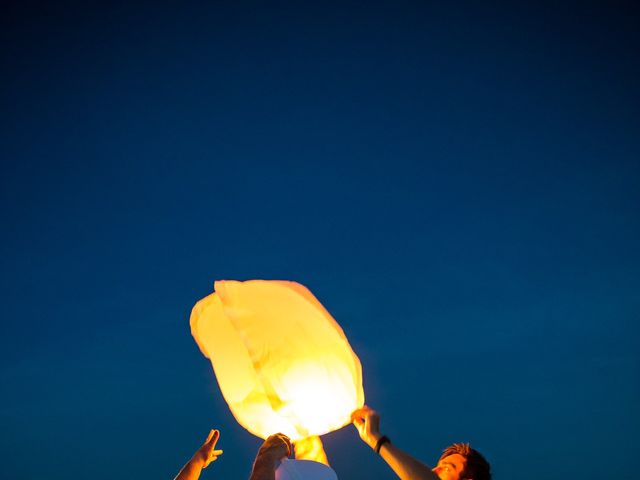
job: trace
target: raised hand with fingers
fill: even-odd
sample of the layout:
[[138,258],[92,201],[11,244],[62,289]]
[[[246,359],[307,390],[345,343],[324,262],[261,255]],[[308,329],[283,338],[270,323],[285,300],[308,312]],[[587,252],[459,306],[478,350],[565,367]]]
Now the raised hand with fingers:
[[377,443],[382,437],[379,428],[380,419],[379,415],[376,411],[365,405],[351,414],[351,419],[359,434],[359,435],[364,442],[372,448],[375,449]]
[[203,463],[203,467],[201,468],[206,468],[209,464],[217,459],[223,452],[222,450],[216,450],[215,447],[221,433],[217,430],[211,430],[205,442],[195,454],[199,457]]
[[175,480],[198,480],[202,469],[207,467],[212,462],[216,460],[223,452],[222,450],[216,450],[215,447],[221,433],[216,429],[211,430],[204,443],[182,469],[176,477]]

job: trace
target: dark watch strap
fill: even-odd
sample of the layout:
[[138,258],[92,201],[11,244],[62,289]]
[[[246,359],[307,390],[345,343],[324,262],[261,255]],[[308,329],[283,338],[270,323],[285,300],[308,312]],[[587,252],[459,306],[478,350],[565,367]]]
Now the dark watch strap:
[[374,450],[378,455],[380,452],[380,450],[384,444],[389,443],[390,443],[390,439],[387,436],[383,436],[377,440]]

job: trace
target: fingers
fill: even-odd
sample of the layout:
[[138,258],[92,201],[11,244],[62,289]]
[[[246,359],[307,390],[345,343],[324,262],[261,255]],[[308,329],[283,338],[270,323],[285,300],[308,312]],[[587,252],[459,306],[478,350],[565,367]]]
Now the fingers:
[[196,453],[194,457],[200,459],[203,463],[203,468],[205,468],[212,462],[216,460],[218,456],[224,452],[221,450],[215,450],[215,446],[220,436],[220,432],[216,429],[211,429],[203,445],[199,449]]
[[286,454],[287,456],[291,455],[292,448],[291,447],[291,442],[288,436],[285,435],[281,433],[279,433],[272,436],[273,437],[279,439],[284,445],[285,448],[286,446]]
[[213,448],[216,444],[220,436],[220,434],[219,430],[212,430],[209,435],[207,439],[207,443]]
[[380,418],[378,413],[366,405],[361,408],[354,411],[351,416],[353,424],[357,430],[360,437],[363,441],[373,448],[380,436],[379,429]]
[[220,432],[216,429],[212,429],[209,434],[202,447],[200,448],[208,450],[209,451],[213,450],[220,436]]
[[362,411],[363,409],[362,408],[354,411],[351,415],[351,421],[354,423],[358,422],[362,422]]
[[204,462],[204,468],[205,468],[211,463],[215,461],[219,456],[223,454],[223,450],[213,450],[211,451],[206,453],[206,456]]
[[351,415],[351,421],[354,423],[361,424],[365,422],[369,418],[378,416],[378,413],[376,411],[365,405],[363,407],[354,411]]
[[207,460],[207,465],[212,462],[216,460],[217,460],[218,457],[223,454],[223,450],[213,450],[213,451],[209,453]]
[[281,433],[278,433],[277,436],[285,445],[287,449],[287,456],[290,456],[292,452],[291,442],[288,436],[285,435]]
[[200,451],[209,462],[212,455],[216,454],[216,452],[223,452],[220,450],[215,450],[215,446],[220,436],[220,432],[216,429],[212,429],[207,437],[205,443],[201,446]]
[[266,439],[260,449],[263,455],[279,459],[285,457],[290,456],[292,452],[291,442],[288,436],[281,433],[278,433],[270,436]]

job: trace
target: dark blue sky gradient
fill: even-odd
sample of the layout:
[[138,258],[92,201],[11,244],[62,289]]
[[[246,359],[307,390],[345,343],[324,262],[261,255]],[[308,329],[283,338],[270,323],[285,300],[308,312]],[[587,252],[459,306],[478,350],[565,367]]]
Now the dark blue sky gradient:
[[[396,443],[431,465],[448,442],[469,440],[492,461],[496,479],[636,478],[640,425],[640,168],[639,9],[631,2],[496,5],[464,3],[437,5],[409,2],[363,5],[286,3],[207,2],[95,6],[9,2],[1,14],[1,247],[0,453],[3,479],[172,478],[213,427],[221,428],[224,456],[203,473],[202,479],[245,479],[260,441],[242,429],[230,415],[208,363],[190,336],[188,320],[192,304],[210,292],[215,279],[290,279],[307,285],[341,324],[363,364],[367,403],[381,411],[383,431]],[[341,480],[395,478],[349,427],[325,437],[326,450]]]

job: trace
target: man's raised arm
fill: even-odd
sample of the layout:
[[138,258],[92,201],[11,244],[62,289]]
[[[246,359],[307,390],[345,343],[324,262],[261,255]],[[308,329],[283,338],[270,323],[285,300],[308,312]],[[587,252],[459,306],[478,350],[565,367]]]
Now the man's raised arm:
[[352,421],[358,432],[362,440],[381,456],[397,475],[401,480],[439,480],[439,478],[429,467],[405,452],[393,445],[388,438],[380,433],[379,426],[380,418],[377,412],[366,406],[353,412],[352,417]]

